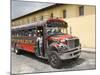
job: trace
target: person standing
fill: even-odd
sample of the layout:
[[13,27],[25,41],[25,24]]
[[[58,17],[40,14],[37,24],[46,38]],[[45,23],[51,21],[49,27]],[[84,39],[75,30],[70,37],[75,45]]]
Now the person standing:
[[42,55],[43,52],[42,51],[43,47],[42,49],[43,43],[43,38],[41,34],[39,32],[36,42],[37,40],[38,48],[38,52],[41,57]]

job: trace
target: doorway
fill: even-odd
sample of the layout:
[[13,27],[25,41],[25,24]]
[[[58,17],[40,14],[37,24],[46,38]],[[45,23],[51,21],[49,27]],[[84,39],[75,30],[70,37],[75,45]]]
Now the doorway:
[[44,30],[43,26],[38,26],[37,29],[37,52],[39,56],[44,57],[44,41],[43,43],[44,39],[44,33],[43,35],[44,31]]

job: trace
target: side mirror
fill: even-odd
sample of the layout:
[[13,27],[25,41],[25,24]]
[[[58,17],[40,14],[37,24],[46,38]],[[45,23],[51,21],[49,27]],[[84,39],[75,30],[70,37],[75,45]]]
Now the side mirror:
[[72,35],[72,29],[70,25],[67,29],[68,30],[68,34]]
[[70,34],[72,34],[72,29],[70,25]]

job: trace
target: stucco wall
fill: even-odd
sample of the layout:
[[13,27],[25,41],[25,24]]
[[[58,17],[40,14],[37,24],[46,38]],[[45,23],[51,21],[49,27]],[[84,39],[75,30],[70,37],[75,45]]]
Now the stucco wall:
[[[95,15],[90,15],[86,16],[83,16],[75,18],[73,18],[65,19],[66,23],[67,21],[70,28],[71,26],[72,34],[73,35],[78,36],[79,37],[81,41],[82,47],[89,48],[95,48]],[[69,32],[70,34],[70,29]]]

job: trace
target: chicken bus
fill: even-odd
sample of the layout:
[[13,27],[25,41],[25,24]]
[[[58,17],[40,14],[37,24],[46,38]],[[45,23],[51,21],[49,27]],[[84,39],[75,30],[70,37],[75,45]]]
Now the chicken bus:
[[[81,51],[81,46],[80,41],[78,37],[71,35],[73,34],[68,34],[68,26],[67,22],[63,21],[65,20],[59,19],[50,19],[42,21],[41,21],[28,24],[25,25],[15,26],[11,28],[11,42],[12,48],[13,48],[15,53],[17,54],[21,54],[22,51],[30,52],[35,54],[36,56],[40,58],[47,59],[50,65],[55,68],[60,68],[63,63],[62,60],[73,59],[78,59],[80,55]],[[36,40],[39,39],[38,41]]]

